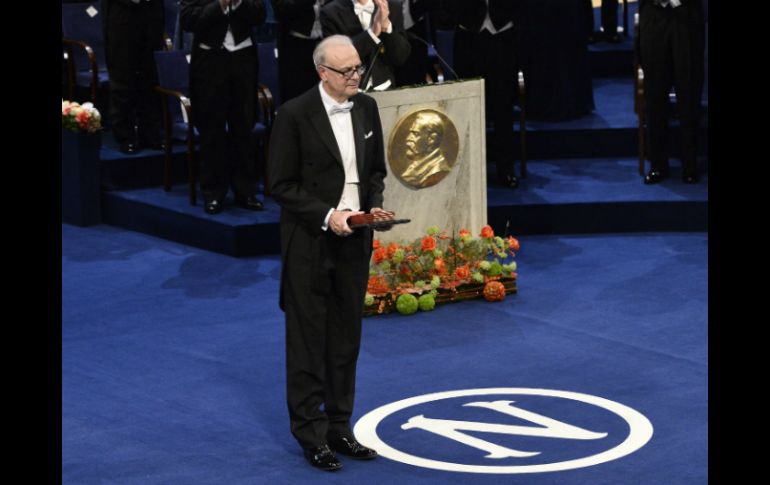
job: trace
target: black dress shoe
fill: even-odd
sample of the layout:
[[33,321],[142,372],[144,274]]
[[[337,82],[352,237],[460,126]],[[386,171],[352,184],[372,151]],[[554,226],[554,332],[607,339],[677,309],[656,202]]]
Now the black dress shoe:
[[328,445],[325,444],[320,446],[312,448],[304,448],[304,455],[307,460],[312,466],[323,470],[332,471],[338,470],[342,468],[342,464],[336,457]]
[[377,452],[370,448],[364,446],[352,437],[340,436],[338,437],[332,437],[328,439],[329,445],[333,450],[355,459],[366,460],[372,459],[377,456]]
[[120,151],[126,154],[132,154],[136,153],[140,150],[137,142],[127,141],[126,142],[122,142],[120,146]]
[[649,185],[658,183],[664,180],[666,177],[663,172],[655,170],[651,170],[644,178],[644,184]]
[[234,200],[236,205],[243,208],[250,210],[256,211],[260,211],[264,209],[264,204],[253,195],[245,197],[235,196]]
[[500,185],[510,188],[517,188],[519,184],[518,178],[514,175],[510,174],[502,177],[499,180]]
[[222,203],[220,199],[211,199],[205,201],[204,208],[205,212],[209,214],[216,214],[221,212],[223,208]]
[[164,141],[155,141],[151,142],[143,143],[143,146],[155,150],[165,151],[166,149],[166,145]]

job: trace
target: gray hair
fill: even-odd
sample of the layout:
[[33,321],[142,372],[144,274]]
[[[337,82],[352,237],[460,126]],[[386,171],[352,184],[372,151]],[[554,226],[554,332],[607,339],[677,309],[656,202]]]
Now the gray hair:
[[317,67],[322,64],[326,64],[326,47],[333,46],[348,45],[353,46],[352,40],[347,36],[337,34],[339,35],[334,35],[324,38],[316,47],[313,52],[313,61],[315,66]]

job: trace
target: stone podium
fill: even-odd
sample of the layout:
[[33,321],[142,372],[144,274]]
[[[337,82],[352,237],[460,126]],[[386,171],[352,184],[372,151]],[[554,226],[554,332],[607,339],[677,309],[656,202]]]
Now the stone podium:
[[[410,223],[395,226],[388,232],[378,232],[374,235],[384,243],[403,241],[408,242],[424,235],[429,226],[437,226],[452,236],[464,228],[476,233],[487,221],[486,162],[486,139],[483,79],[465,81],[406,88],[388,91],[367,93],[377,100],[383,128],[388,174],[385,180],[384,209],[396,212],[396,218],[410,218]],[[428,134],[431,120],[441,125],[441,135]],[[431,147],[430,142],[438,137],[444,138],[439,147]],[[418,140],[421,130],[425,133],[424,140]],[[438,157],[432,154],[442,152]]]

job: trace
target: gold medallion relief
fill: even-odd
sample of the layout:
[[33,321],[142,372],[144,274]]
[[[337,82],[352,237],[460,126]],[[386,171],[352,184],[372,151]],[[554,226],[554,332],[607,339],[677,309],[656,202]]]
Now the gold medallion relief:
[[421,109],[405,116],[399,120],[392,131],[388,145],[388,159],[391,171],[404,183],[411,187],[418,189],[429,187],[437,184],[449,174],[455,165],[459,148],[459,136],[456,128],[447,115],[434,109]]

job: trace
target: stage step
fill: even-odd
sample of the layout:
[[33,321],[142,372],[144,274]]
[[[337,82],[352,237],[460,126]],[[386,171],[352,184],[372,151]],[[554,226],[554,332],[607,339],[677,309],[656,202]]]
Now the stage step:
[[[528,177],[521,180],[520,188],[514,190],[488,185],[488,218],[496,233],[520,235],[536,234],[638,232],[655,231],[706,231],[708,198],[707,175],[697,185],[684,185],[679,178],[681,171],[674,161],[672,168],[672,178],[659,185],[644,186],[638,173],[636,159],[562,159],[534,161],[530,164]],[[213,216],[204,213],[202,205],[189,206],[186,188],[182,183],[166,193],[160,187],[105,192],[103,198],[104,222],[110,224],[212,251],[239,257],[278,253],[280,249],[278,225],[280,209],[272,199],[266,198],[264,212],[252,212],[232,206],[232,201],[227,199],[225,212]],[[489,173],[488,180],[494,180],[494,173]]]

